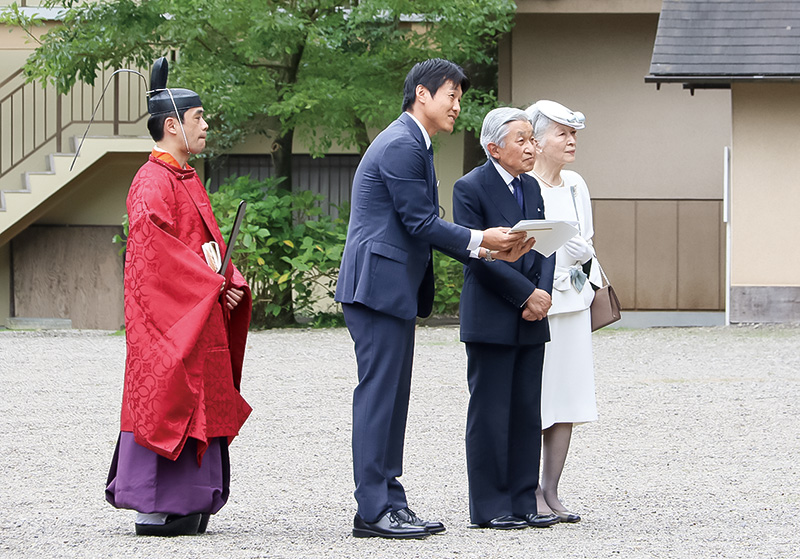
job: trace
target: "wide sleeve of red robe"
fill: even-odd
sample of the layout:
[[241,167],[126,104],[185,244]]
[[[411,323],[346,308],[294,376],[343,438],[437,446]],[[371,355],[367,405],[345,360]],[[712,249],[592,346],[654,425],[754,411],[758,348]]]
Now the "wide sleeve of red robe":
[[244,290],[245,296],[233,311],[229,312],[221,296],[222,277],[210,268],[202,253],[202,243],[215,240],[224,254],[225,245],[212,211],[206,191],[193,169],[181,169],[151,157],[134,178],[127,200],[129,223],[125,272],[126,368],[120,429],[133,432],[137,443],[173,461],[180,454],[188,436],[198,440],[198,462],[207,447],[209,438],[224,436],[230,440],[236,436],[251,410],[239,392],[246,339],[251,310],[251,293],[242,275],[230,264],[226,274],[227,285]]

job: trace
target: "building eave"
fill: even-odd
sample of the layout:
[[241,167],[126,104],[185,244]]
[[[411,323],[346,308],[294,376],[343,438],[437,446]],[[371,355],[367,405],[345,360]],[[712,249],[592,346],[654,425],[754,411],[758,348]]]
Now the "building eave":
[[655,83],[657,86],[663,83],[682,83],[685,89],[729,89],[732,83],[771,83],[800,82],[800,75],[680,75],[655,75],[651,74],[644,77],[645,83]]

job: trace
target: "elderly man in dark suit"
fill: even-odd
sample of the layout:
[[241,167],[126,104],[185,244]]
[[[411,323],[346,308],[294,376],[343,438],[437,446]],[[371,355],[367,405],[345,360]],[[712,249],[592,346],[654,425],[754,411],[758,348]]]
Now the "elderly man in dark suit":
[[416,316],[425,317],[432,311],[433,296],[432,246],[464,262],[472,255],[515,260],[531,248],[522,235],[508,234],[506,228],[472,230],[440,219],[431,137],[440,131],[451,132],[460,111],[460,100],[470,83],[460,67],[446,60],[432,59],[413,66],[404,84],[403,114],[376,137],[364,155],[354,178],[349,229],[334,299],[342,303],[345,320],[355,345],[359,381],[353,396],[353,461],[358,511],[354,519],[354,537],[422,538],[445,529],[442,523],[423,521],[409,508],[403,487],[397,478],[402,475],[403,447],[409,400]]
[[[461,339],[465,343],[468,360],[467,370],[470,395],[467,423],[466,444],[469,485],[470,516],[475,527],[501,529],[549,526],[557,522],[558,516],[538,514],[535,491],[538,484],[541,421],[540,412],[542,367],[545,343],[550,340],[547,319],[554,272],[554,257],[545,258],[535,252],[530,252],[515,262],[489,262],[473,258],[466,264],[460,305]],[[532,126],[525,112],[514,108],[500,108],[489,112],[483,122],[480,140],[489,160],[457,181],[454,188],[454,221],[466,227],[512,226],[521,219],[544,219],[544,205],[538,183],[525,173],[534,167],[534,143]]]

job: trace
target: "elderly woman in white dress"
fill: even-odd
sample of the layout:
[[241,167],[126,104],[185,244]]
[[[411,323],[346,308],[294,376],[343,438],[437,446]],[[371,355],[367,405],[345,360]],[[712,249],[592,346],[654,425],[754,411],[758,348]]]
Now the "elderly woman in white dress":
[[593,224],[590,198],[587,185],[578,173],[563,168],[575,160],[577,130],[583,129],[585,119],[582,113],[574,112],[556,102],[540,100],[526,110],[534,126],[534,137],[537,142],[535,167],[530,173],[540,184],[547,219],[576,223],[579,233],[556,252],[556,264],[551,308],[548,315],[552,339],[546,346],[543,373],[541,407],[543,436],[540,486],[537,490],[538,514],[548,514],[550,510],[564,522],[579,522],[580,516],[567,510],[559,499],[558,485],[565,464],[574,424],[597,420],[592,350],[590,306],[595,294],[586,275],[589,271],[594,281],[596,270],[590,270],[593,254]]

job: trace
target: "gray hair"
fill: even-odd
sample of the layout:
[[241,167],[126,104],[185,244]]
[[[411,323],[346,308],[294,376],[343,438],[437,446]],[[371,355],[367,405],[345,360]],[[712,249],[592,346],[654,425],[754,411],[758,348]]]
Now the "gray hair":
[[549,129],[557,123],[540,111],[536,104],[533,104],[525,110],[525,112],[531,121],[533,128],[533,137],[542,147],[545,143],[544,136]]
[[505,146],[504,140],[509,131],[509,123],[517,121],[532,122],[524,110],[511,107],[502,107],[491,110],[484,118],[481,130],[480,139],[480,143],[484,150],[488,159],[492,159],[488,146],[491,142],[501,147]]

